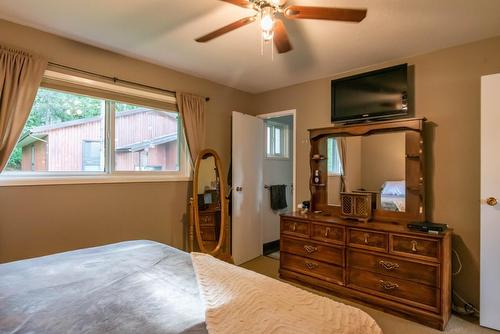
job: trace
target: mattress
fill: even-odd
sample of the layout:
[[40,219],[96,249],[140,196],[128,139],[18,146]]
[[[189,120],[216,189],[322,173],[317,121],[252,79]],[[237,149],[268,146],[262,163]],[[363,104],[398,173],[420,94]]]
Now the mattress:
[[204,310],[190,256],[186,253],[162,244],[150,241],[130,241],[99,247],[91,248],[9,263],[0,265],[0,333],[188,333],[207,333],[205,322]]

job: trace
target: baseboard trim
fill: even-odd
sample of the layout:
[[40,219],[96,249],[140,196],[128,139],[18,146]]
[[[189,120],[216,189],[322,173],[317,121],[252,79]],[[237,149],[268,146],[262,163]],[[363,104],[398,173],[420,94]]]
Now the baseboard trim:
[[280,241],[278,240],[274,240],[276,241],[273,241],[266,243],[263,244],[263,255],[267,255],[280,250]]

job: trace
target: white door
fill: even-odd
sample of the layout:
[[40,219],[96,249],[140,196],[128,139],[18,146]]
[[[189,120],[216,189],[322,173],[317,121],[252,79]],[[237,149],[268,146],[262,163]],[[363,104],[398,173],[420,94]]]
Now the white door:
[[496,204],[496,200],[500,200],[500,133],[499,129],[500,123],[500,74],[482,76],[481,83],[481,211],[481,233],[480,274],[480,325],[487,327],[500,330],[500,284],[500,204]]
[[236,265],[240,264],[262,255],[262,219],[261,215],[262,209],[263,172],[264,140],[264,124],[262,119],[233,111],[232,120],[232,184],[233,188],[232,195],[232,254]]

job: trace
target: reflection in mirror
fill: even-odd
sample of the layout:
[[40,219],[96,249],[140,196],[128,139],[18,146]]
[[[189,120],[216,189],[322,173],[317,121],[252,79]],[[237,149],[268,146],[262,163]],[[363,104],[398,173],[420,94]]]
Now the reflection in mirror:
[[405,180],[406,168],[405,164],[406,142],[405,131],[363,136],[341,137],[327,137],[328,171],[328,205],[340,206],[340,192],[370,192],[374,199],[374,209],[398,212],[405,212],[406,200],[406,189]]
[[221,212],[220,189],[220,183],[219,174],[215,162],[215,156],[207,154],[201,159],[199,166],[197,195],[200,230],[201,236],[204,246],[207,251],[211,251],[215,249],[219,241],[221,225]]

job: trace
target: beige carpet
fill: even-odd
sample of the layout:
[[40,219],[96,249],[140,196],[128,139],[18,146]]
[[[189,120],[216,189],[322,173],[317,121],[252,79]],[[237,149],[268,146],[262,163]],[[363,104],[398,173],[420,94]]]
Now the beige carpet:
[[[481,327],[477,323],[473,323],[453,315],[450,320],[445,331],[443,332],[385,313],[368,307],[327,294],[317,291],[305,288],[306,289],[340,302],[360,308],[372,316],[377,322],[385,334],[416,334],[439,333],[467,334],[474,333],[485,333],[498,334],[499,332]],[[278,278],[279,261],[270,257],[262,256],[242,265],[242,267],[246,268],[273,278]]]

